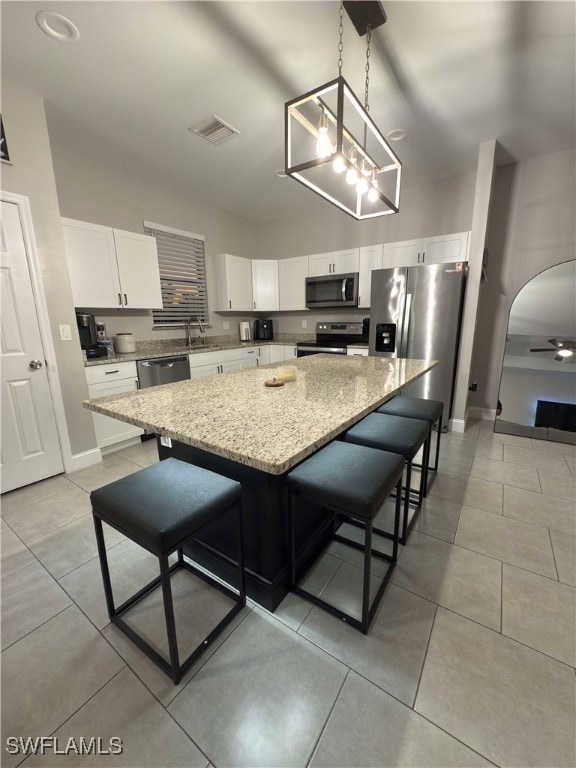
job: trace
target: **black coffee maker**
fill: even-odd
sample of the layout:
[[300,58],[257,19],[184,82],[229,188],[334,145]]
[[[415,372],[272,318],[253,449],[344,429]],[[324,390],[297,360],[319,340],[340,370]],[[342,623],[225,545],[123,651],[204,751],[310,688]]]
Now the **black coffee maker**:
[[271,319],[256,319],[254,322],[254,340],[273,340],[273,327]]
[[94,315],[86,313],[76,312],[76,317],[81,347],[86,353],[87,358],[95,358],[107,355],[107,349],[98,345],[98,341],[96,323]]

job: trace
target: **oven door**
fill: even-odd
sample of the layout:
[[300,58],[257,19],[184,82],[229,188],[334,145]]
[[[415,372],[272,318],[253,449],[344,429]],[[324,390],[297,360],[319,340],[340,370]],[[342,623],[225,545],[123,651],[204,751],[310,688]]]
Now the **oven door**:
[[301,344],[297,344],[297,358],[321,353],[328,354],[334,354],[345,355],[347,354],[347,350],[346,346],[320,346]]
[[358,272],[337,275],[328,275],[306,278],[306,305],[308,309],[338,307],[358,307]]

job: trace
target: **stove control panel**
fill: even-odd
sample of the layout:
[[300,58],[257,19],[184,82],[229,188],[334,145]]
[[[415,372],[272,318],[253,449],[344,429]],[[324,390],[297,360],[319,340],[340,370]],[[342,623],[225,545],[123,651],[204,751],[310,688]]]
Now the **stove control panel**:
[[344,335],[355,336],[361,336],[363,332],[363,322],[342,323],[338,322],[318,322],[316,325],[316,335],[336,335],[340,336]]

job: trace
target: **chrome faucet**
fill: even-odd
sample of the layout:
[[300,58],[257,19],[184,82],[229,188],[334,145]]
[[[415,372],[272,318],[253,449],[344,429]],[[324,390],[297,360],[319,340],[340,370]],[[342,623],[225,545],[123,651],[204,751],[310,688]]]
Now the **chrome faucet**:
[[197,323],[200,333],[204,333],[205,331],[204,327],[200,319],[195,316],[190,316],[187,322],[187,345],[190,346],[192,345],[191,326],[193,322]]

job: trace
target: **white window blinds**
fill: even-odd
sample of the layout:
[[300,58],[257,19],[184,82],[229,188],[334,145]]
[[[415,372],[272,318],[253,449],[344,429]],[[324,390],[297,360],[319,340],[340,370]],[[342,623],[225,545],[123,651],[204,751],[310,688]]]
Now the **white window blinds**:
[[163,309],[153,311],[154,327],[176,327],[185,325],[191,316],[198,318],[204,323],[208,323],[208,310],[204,245],[203,239],[155,228],[151,225],[144,226],[145,233],[154,236],[157,242]]

